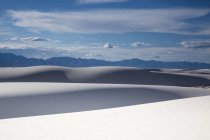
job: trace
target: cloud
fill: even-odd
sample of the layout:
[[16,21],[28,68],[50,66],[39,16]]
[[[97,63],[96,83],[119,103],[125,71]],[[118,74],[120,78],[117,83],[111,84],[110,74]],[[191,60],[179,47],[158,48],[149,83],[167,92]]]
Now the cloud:
[[59,40],[54,40],[40,37],[20,37],[14,36],[16,37],[13,37],[9,40],[14,41],[27,41],[42,42],[49,42],[59,43],[63,42]]
[[174,54],[176,52],[170,51],[166,52],[169,54]]
[[30,41],[50,41],[50,40],[45,38],[39,37],[23,37],[25,38],[20,38],[21,40]]
[[59,40],[53,40],[53,42],[57,43],[61,43],[63,41]]
[[[209,23],[200,23],[199,27],[198,29],[198,25],[192,22],[187,22],[188,19],[197,18],[207,15],[210,11],[210,9],[186,8],[177,8],[173,9],[116,9],[94,10],[71,11],[55,12],[26,11],[17,11],[11,10],[7,12],[11,18],[16,26],[26,28],[31,31],[36,32],[46,31],[58,33],[85,33],[89,34],[100,33],[113,33],[136,32],[151,32],[166,33],[189,34],[210,34],[210,28]],[[192,30],[196,28],[196,31]]]
[[107,3],[120,2],[125,2],[130,0],[76,0],[79,2],[77,3],[83,4],[96,3]]
[[131,43],[131,46],[134,47],[139,47],[150,46],[150,44],[149,43],[141,42],[138,41],[136,42]]
[[27,44],[18,42],[12,43],[14,42],[11,42],[7,43],[0,43],[0,49],[22,49],[20,50],[24,49],[39,48],[39,46],[36,46],[38,47],[31,45],[33,44]]
[[18,41],[20,39],[17,37],[13,37],[9,40],[14,41]]
[[103,56],[100,51],[98,52],[91,52],[87,54],[86,55],[86,56],[92,58],[90,57],[94,58],[98,58],[103,57]]
[[117,45],[114,45],[110,43],[106,43],[101,47],[106,48],[110,48],[108,49],[113,48],[119,48],[121,46]]
[[185,48],[195,48],[193,49],[202,48],[210,48],[210,40],[198,40],[196,41],[184,41],[180,43],[182,47],[183,46]]
[[153,56],[154,59],[158,59],[162,57],[159,56]]
[[107,43],[103,45],[103,48],[114,48],[114,46],[109,43]]

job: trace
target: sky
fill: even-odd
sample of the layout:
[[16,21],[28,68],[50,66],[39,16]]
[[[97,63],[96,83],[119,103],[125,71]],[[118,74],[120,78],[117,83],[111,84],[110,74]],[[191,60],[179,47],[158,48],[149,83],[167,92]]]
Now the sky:
[[210,63],[210,0],[0,0],[0,52],[8,52],[29,57],[46,59],[52,57],[66,56],[78,58],[90,58],[104,60],[115,61],[119,60],[137,58],[145,60],[170,61],[185,61]]

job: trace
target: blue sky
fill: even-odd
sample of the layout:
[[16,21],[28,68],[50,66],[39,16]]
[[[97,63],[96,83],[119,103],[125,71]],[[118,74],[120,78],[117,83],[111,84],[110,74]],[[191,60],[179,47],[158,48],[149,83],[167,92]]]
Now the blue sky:
[[20,0],[16,1],[12,0],[0,0],[0,52],[9,52],[26,56],[26,57],[47,58],[55,56],[67,56],[85,58],[91,58],[115,61],[124,59],[137,58],[147,60],[174,61],[193,61],[210,63],[210,0],[130,0]]

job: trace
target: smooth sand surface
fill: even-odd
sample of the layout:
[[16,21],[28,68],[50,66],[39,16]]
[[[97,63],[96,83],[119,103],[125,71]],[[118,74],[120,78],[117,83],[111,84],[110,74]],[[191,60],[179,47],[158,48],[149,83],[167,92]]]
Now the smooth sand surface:
[[84,112],[42,116],[21,118],[2,120],[0,120],[0,140],[36,140],[40,139],[45,140],[67,140],[71,139],[76,140],[210,140],[210,134],[209,132],[210,128],[210,96],[199,97],[191,98],[169,101],[140,105],[118,108]]
[[172,70],[171,74],[170,71],[164,72],[158,69],[143,69],[123,67],[99,67],[77,68],[57,67],[53,66],[35,66],[37,67],[15,68],[0,68],[0,82],[54,82],[77,83],[99,83],[122,84],[134,84],[153,85],[157,85],[180,86],[187,86],[191,87],[196,86],[210,86],[210,78],[208,78],[209,74],[197,74],[193,73],[189,74],[177,74]]
[[189,87],[164,86],[146,85],[115,84],[107,84],[67,83],[34,83],[1,83],[0,86],[1,91],[0,94],[0,119],[13,118],[20,117],[52,114],[74,112],[78,112],[82,111],[103,109],[107,108],[111,108],[141,104],[171,100],[194,97],[210,95],[210,89],[195,88]]

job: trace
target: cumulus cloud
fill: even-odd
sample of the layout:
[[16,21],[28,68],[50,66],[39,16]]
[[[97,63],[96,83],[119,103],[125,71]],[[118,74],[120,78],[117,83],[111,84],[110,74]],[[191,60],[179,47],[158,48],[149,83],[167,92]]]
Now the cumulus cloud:
[[106,43],[101,47],[106,48],[119,48],[119,46],[118,45],[114,45],[110,43]]
[[83,4],[96,3],[108,3],[117,2],[121,2],[130,1],[128,0],[76,0],[79,2],[77,3]]
[[210,40],[198,40],[196,41],[184,41],[180,43],[182,47],[183,46],[185,48],[195,48],[193,49],[200,48],[210,48]]
[[149,43],[141,42],[138,41],[136,42],[131,43],[131,46],[134,47],[139,47],[150,46],[150,44]]
[[[208,23],[205,23],[205,26],[202,24],[199,25],[200,29],[194,23],[190,23],[185,20],[193,18],[198,18],[207,15],[210,11],[210,9],[186,8],[176,8],[174,9],[116,9],[90,10],[74,11],[52,12],[28,11],[16,11],[12,10],[8,11],[9,16],[13,19],[15,25],[19,27],[23,27],[35,32],[47,31],[51,32],[62,33],[86,33],[90,34],[95,33],[111,33],[134,32],[151,32],[166,33],[189,34],[210,34],[210,27]],[[193,32],[194,28],[199,29]]]
[[114,48],[114,46],[109,43],[107,43],[103,45],[103,48]]

